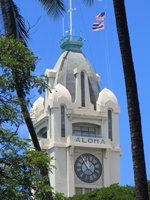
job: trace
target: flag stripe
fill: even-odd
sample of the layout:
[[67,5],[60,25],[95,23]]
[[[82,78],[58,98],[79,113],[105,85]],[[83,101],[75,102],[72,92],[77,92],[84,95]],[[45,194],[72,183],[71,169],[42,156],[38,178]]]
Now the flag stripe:
[[101,13],[96,16],[95,17],[96,20],[104,20],[105,18],[105,12],[103,12]]
[[93,31],[103,30],[104,28],[104,22],[99,22],[101,23],[93,23],[92,28]]

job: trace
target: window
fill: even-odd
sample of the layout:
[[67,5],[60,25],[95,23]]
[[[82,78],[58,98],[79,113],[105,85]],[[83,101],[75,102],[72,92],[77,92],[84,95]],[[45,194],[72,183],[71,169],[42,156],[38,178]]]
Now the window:
[[[95,87],[92,87],[91,83],[90,78],[88,77],[88,83],[89,83],[90,100],[91,102],[94,105],[94,110],[96,110],[96,101],[97,101],[98,96],[95,96],[96,93],[94,92]],[[99,91],[99,90],[98,90]],[[99,93],[99,92],[98,92]]]
[[61,105],[61,137],[65,137],[65,106],[63,105]]
[[42,128],[38,133],[38,137],[40,138],[42,138],[46,139],[47,137],[47,128],[46,127]]
[[82,188],[75,188],[75,193],[78,195],[82,194]]
[[45,132],[40,136],[43,138],[47,138],[47,132]]
[[78,195],[87,193],[92,191],[92,188],[82,188],[76,187],[75,190],[75,194]]
[[101,133],[99,132],[101,131],[100,126],[94,125],[95,124],[81,123],[76,123],[74,124],[73,125],[73,135],[76,136],[91,137],[100,137]]
[[85,188],[85,193],[88,193],[92,191],[92,189],[90,188]]
[[84,107],[85,107],[85,77],[84,72],[81,72],[81,106]]
[[112,110],[108,110],[108,136],[111,141],[112,141]]
[[52,115],[51,111],[52,113],[51,108],[49,108],[49,126],[50,136],[51,139],[52,135],[52,118],[51,113]]

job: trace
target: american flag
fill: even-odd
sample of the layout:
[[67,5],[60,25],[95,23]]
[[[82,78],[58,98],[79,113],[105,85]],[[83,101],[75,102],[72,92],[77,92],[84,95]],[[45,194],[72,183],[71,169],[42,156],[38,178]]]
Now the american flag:
[[105,18],[105,12],[102,12],[96,16],[95,17],[96,20],[104,20]]
[[99,22],[101,23],[93,23],[92,28],[93,31],[97,31],[105,29],[104,28],[104,22]]

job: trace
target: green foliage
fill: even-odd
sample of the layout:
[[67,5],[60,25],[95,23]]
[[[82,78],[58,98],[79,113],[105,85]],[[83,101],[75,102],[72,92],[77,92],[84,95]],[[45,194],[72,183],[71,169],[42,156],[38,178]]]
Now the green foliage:
[[2,12],[2,16],[4,24],[6,34],[12,35],[16,38],[21,39],[24,41],[26,41],[29,37],[28,32],[26,27],[24,18],[22,17],[20,13],[20,9],[17,6],[13,0],[6,0],[4,1],[0,1],[0,8]]
[[[80,195],[76,195],[72,197],[66,199],[71,200],[103,200],[136,200],[135,193],[135,188],[130,186],[119,186],[118,184],[114,184],[106,188],[104,188],[93,190],[93,191],[86,194]],[[150,191],[150,181],[149,183],[149,193]]]
[[[0,111],[4,117],[7,112],[11,113],[10,112],[10,110],[13,109],[13,112],[11,112],[12,116],[12,124],[13,122],[13,118],[17,117],[17,113],[19,112],[18,105],[20,105],[16,93],[16,88],[21,88],[20,92],[23,92],[22,96],[24,97],[23,102],[24,100],[27,105],[30,101],[30,97],[28,97],[28,93],[29,94],[31,89],[36,87],[42,92],[46,86],[45,81],[43,77],[37,77],[33,75],[34,69],[35,71],[35,66],[37,59],[31,51],[19,41],[11,38],[5,38],[5,37],[1,35],[0,38],[0,73],[1,71],[0,78],[0,104],[6,105],[5,106],[4,110],[0,110]],[[21,122],[21,118],[17,120],[19,120],[19,122]],[[19,101],[21,100],[20,98]],[[5,109],[5,114],[4,112]]]
[[[136,200],[135,192],[135,188],[130,186],[119,186],[118,184],[114,184],[106,188],[104,188],[93,190],[93,191],[86,194],[80,195],[76,195],[72,197],[66,198],[63,199],[68,200],[100,200]],[[150,181],[148,181],[149,195],[149,199],[150,197]]]
[[[29,38],[29,33],[30,27],[27,28],[25,23],[25,19],[23,17],[20,13],[20,11],[19,7],[15,4],[14,0],[1,0],[0,3],[1,18],[3,22],[5,31],[5,34],[10,35],[17,39],[21,39],[24,43],[26,43],[28,38]],[[65,11],[64,5],[64,1],[62,0],[39,0],[39,1],[43,7],[44,7],[48,14],[55,18],[59,16]]]
[[30,101],[28,95],[30,91],[35,85],[39,85],[44,84],[43,79],[35,77],[32,74],[35,68],[36,58],[31,51],[20,42],[16,40],[0,36],[0,104],[0,199],[5,199],[3,200],[11,199],[15,200],[21,198],[24,200],[33,198],[41,200],[47,199],[46,195],[51,192],[51,188],[49,185],[49,180],[46,172],[44,171],[51,170],[51,166],[50,164],[51,160],[45,152],[41,151],[35,151],[30,149],[30,144],[29,140],[18,137],[18,130],[20,126],[24,123],[23,118],[23,114],[20,108],[20,98],[19,101],[16,92],[16,84],[18,84],[18,88],[23,92],[23,97],[22,102],[27,105]]
[[0,195],[1,199],[12,199],[14,200],[20,197],[23,199],[33,199],[34,196],[38,199],[47,191],[52,189],[47,185],[45,183],[48,176],[40,176],[40,168],[50,168],[50,159],[46,153],[42,151],[29,150],[29,141],[25,139],[20,138],[14,133],[9,130],[5,130],[0,127]]
[[60,193],[54,193],[53,196],[54,196],[54,200],[67,200],[67,198],[62,195],[64,194]]
[[58,1],[53,0],[47,1],[43,0],[39,0],[39,1],[46,10],[49,15],[51,15],[55,20],[59,15],[60,17],[60,13],[62,15],[65,10],[64,5],[64,1],[62,0],[56,0]]
[[83,2],[84,3],[89,6],[91,6],[94,2],[94,0],[82,0]]
[[15,90],[15,86],[16,82],[13,80],[17,79],[17,83],[23,88],[25,94],[28,94],[31,87],[33,83],[34,78],[31,74],[35,69],[36,58],[30,50],[20,42],[17,40],[9,38],[6,38],[2,36],[0,38],[0,66],[2,70],[2,72],[1,76],[3,79],[3,84],[5,81],[5,89],[10,89],[13,91]]

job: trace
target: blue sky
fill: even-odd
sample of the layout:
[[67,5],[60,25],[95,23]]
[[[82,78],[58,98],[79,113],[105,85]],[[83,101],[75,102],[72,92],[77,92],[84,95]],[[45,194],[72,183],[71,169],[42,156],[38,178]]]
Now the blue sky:
[[[101,88],[108,88],[114,92],[118,100],[121,109],[120,118],[120,141],[122,149],[121,166],[121,186],[126,184],[130,185],[134,185],[132,165],[132,159],[130,143],[130,137],[125,89],[124,81],[121,58],[118,42],[113,7],[112,1],[108,0],[95,0],[95,4],[90,8],[83,5],[80,0],[77,1],[73,0],[73,7],[77,8],[73,15],[73,34],[77,35],[81,34],[84,40],[83,52],[91,63],[96,73],[100,75],[102,80],[100,84]],[[150,24],[150,3],[148,0],[140,1],[133,0],[131,1],[125,0],[128,23],[131,43],[134,63],[136,75],[138,90],[141,113],[144,144],[148,180],[150,180],[150,154],[149,156],[150,148],[149,141],[150,135],[149,127],[150,119],[149,114],[150,110],[149,103],[150,95],[148,90],[150,69]],[[31,25],[30,34],[31,38],[28,45],[39,59],[36,70],[36,74],[40,75],[44,73],[46,68],[52,68],[61,54],[61,50],[59,46],[59,42],[62,37],[62,20],[61,16],[57,21],[52,20],[52,18],[47,16],[47,14],[37,1],[25,0],[14,0],[20,8],[22,14]],[[96,32],[92,32],[91,27],[96,15],[102,11],[106,11],[105,30]],[[69,13],[64,14],[65,30],[67,30],[69,26]],[[69,0],[65,0],[67,10]],[[36,99],[33,94],[31,98]]]

